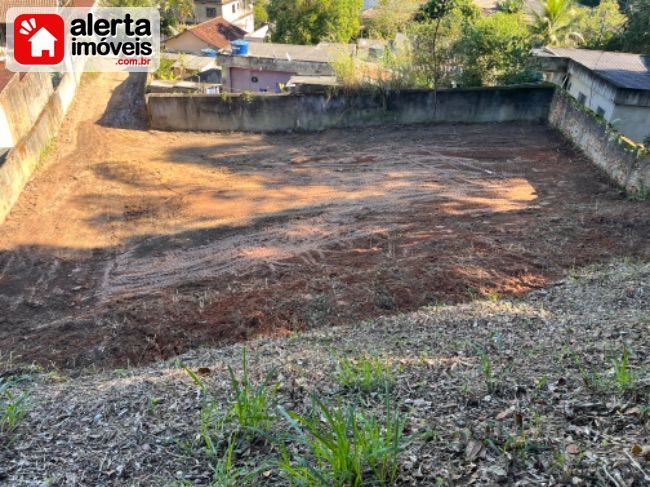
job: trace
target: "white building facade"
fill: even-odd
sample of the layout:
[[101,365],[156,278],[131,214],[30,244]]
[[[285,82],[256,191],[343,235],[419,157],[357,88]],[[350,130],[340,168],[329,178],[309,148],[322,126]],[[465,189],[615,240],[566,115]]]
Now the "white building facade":
[[650,138],[650,57],[634,54],[576,49],[544,48],[535,52],[546,80],[564,88],[579,102],[611,123],[623,134],[638,143],[642,143]]
[[223,17],[225,20],[249,33],[254,32],[255,28],[254,23],[253,2],[250,0],[194,0],[194,22],[199,23],[218,17]]

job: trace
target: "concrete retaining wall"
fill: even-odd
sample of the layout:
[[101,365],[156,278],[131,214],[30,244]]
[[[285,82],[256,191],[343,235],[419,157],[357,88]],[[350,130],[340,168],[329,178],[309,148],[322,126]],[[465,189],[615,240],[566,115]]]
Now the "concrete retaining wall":
[[[2,223],[17,200],[22,190],[41,160],[41,156],[58,130],[65,114],[73,99],[80,79],[80,73],[68,73],[64,74],[57,88],[53,90],[49,73],[28,73],[25,79],[38,74],[27,85],[15,85],[23,89],[13,88],[17,90],[7,98],[17,111],[13,113],[9,123],[19,120],[19,123],[13,123],[12,128],[17,136],[15,145],[9,152],[4,161],[0,161],[0,223]],[[49,82],[49,97],[41,105],[41,88],[47,92],[47,82]],[[40,112],[34,116],[36,109],[40,104]],[[35,103],[29,102],[31,96]],[[19,119],[19,115],[26,118]]]
[[4,112],[12,142],[11,147],[25,136],[32,128],[53,93],[53,87],[50,73],[35,73],[15,74],[0,93],[0,109]]
[[612,127],[594,113],[584,107],[562,90],[557,90],[551,104],[549,115],[549,123],[558,130],[619,185],[630,192],[644,192],[650,189],[650,156],[642,151],[642,147],[623,137]]
[[532,86],[462,90],[445,90],[435,93],[430,90],[415,90],[387,94],[348,94],[232,95],[206,95],[150,94],[146,100],[152,129],[167,130],[276,132],[281,131],[317,131],[330,128],[398,124],[445,122],[460,122],[467,123],[521,121],[546,121],[555,88],[547,86]]
[[387,94],[360,94],[222,95],[150,94],[146,100],[152,129],[168,130],[273,132],[278,131],[317,131],[329,128],[441,122],[473,123],[517,121],[548,122],[580,149],[615,182],[630,192],[644,192],[650,188],[650,156],[642,151],[642,147],[622,137],[602,119],[580,105],[562,90],[546,85],[474,89],[441,90],[437,94],[429,90],[414,90]]

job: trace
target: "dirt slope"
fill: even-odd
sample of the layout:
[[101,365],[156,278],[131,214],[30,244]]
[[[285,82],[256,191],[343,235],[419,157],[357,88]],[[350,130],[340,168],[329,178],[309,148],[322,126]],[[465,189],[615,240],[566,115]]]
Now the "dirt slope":
[[[351,327],[326,328],[285,339],[255,341],[247,344],[251,379],[256,386],[275,367],[279,404],[306,415],[312,392],[328,404],[355,403],[364,414],[382,412],[382,395],[362,395],[336,381],[336,355],[354,359],[366,353],[382,357],[395,369],[391,398],[408,418],[405,451],[399,456],[399,485],[576,485],[580,486],[645,485],[643,470],[650,473],[650,332],[650,264],[619,263],[575,272],[565,282],[520,300],[478,301],[460,305],[425,308],[410,314],[373,320]],[[0,449],[0,484],[15,486],[41,485],[118,486],[209,485],[216,460],[207,456],[200,437],[202,395],[182,369],[172,362],[66,380],[55,374],[36,374],[31,370],[13,370],[19,389],[30,393],[31,410],[12,443]],[[228,366],[241,373],[242,344],[188,353],[181,358],[195,371],[203,367],[203,379],[223,416],[229,394]],[[235,468],[248,473],[269,460],[265,473],[253,479],[251,485],[289,485],[277,467],[278,447],[265,442],[239,442],[234,457]],[[629,351],[628,369],[633,379],[624,389],[616,380],[612,364],[620,360],[625,346]],[[486,376],[476,350],[483,350],[491,364],[492,376]],[[277,417],[270,438],[288,430],[287,422]],[[230,426],[213,440],[221,443],[235,426]],[[487,390],[488,379],[495,385],[492,391]],[[303,447],[297,439],[291,448]]]

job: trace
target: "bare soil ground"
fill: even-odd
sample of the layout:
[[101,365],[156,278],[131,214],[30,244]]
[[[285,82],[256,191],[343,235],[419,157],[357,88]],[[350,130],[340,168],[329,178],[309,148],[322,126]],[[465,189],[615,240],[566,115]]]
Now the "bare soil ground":
[[[202,372],[203,392],[194,385],[184,370],[173,362],[71,378],[54,373],[43,374],[30,370],[14,371],[15,393],[28,392],[31,411],[10,438],[0,438],[0,485],[140,486],[243,485],[285,486],[290,484],[278,465],[282,444],[312,461],[299,438],[285,439],[290,426],[274,407],[275,401],[287,410],[309,415],[312,393],[330,406],[354,403],[363,414],[383,414],[383,394],[365,394],[342,385],[336,377],[338,355],[354,360],[368,353],[382,358],[394,371],[391,400],[407,419],[396,485],[439,486],[495,485],[542,486],[554,485],[639,487],[650,485],[650,264],[626,262],[577,270],[563,282],[519,300],[489,300],[424,308],[412,313],[370,320],[353,327],[325,327],[289,338],[255,340],[247,344],[250,379],[256,388],[271,371],[278,397],[269,396],[269,414],[274,416],[272,429],[262,442],[238,437],[229,482],[210,484],[227,439],[238,429],[235,423],[218,430],[216,417],[207,422],[201,412],[209,396],[221,418],[232,398],[228,370],[230,366],[240,378],[243,344],[190,352],[180,358],[196,373]],[[218,456],[208,455],[200,432],[214,430]],[[627,347],[629,383],[617,378],[614,365],[620,363]],[[482,350],[492,367],[488,376],[476,350]],[[247,483],[236,474],[248,474],[263,466]]]
[[65,367],[115,367],[174,356],[196,346],[338,324],[417,309],[431,303],[465,301],[475,296],[520,294],[543,287],[575,267],[622,257],[650,258],[650,215],[648,203],[629,201],[546,126],[525,124],[449,125],[338,130],[315,134],[280,134],[272,135],[151,132],[145,129],[139,78],[106,75],[86,80],[51,150],[0,232],[0,352],[20,355],[22,360]]

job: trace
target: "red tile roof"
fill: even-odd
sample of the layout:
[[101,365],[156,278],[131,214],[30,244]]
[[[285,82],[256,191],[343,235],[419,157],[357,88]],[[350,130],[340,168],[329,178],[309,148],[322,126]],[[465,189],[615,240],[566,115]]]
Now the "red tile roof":
[[186,31],[191,33],[206,43],[218,49],[224,49],[230,46],[231,41],[244,38],[247,32],[227,21],[222,17],[217,17],[192,27]]

